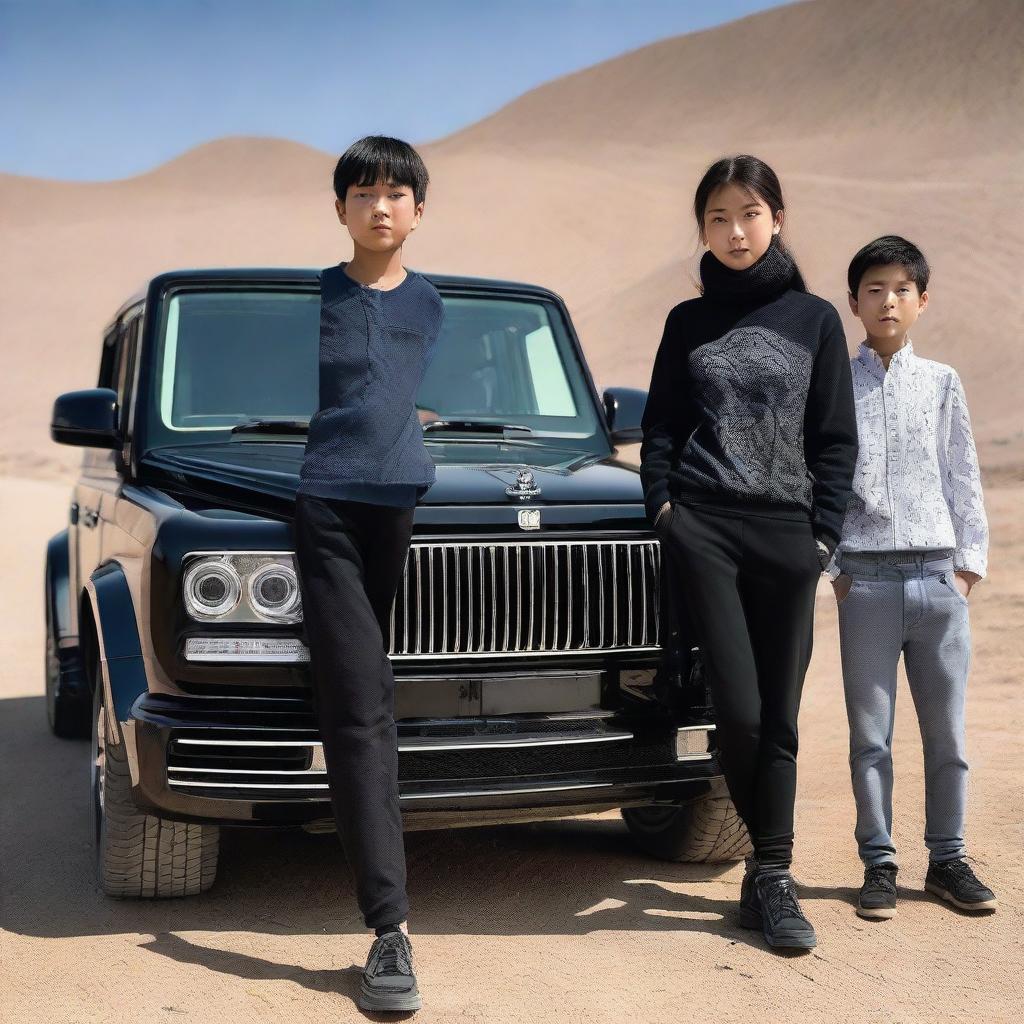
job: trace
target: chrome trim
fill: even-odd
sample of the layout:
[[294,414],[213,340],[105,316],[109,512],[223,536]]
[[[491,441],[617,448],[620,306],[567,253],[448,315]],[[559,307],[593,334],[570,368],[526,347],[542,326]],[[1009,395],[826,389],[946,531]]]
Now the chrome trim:
[[[502,749],[573,745],[593,743],[623,742],[634,738],[633,732],[617,731],[584,736],[568,734],[524,734],[520,739],[504,734],[492,741],[484,740],[479,736],[466,737],[464,742],[458,737],[411,737],[404,742],[400,740],[398,746],[399,752],[441,752],[457,750]],[[195,746],[264,747],[305,747],[314,751],[322,748],[322,740],[233,740],[181,738],[172,740],[176,744]],[[202,770],[169,765],[169,770],[180,771]],[[231,773],[243,769],[201,769]],[[288,769],[278,772],[270,771],[269,774],[289,774]]]
[[[573,655],[598,655],[607,652],[619,654],[652,653],[659,652],[662,647],[655,645],[608,648],[603,650],[599,648],[560,650],[516,650],[498,651],[413,654],[389,654],[389,659],[395,662],[428,659],[445,660],[459,658],[477,659],[484,658],[503,658],[545,657]],[[267,657],[252,656],[238,657],[231,655],[214,655],[199,657],[187,657],[188,661],[196,663],[218,663],[225,662],[261,664],[265,663],[288,664],[309,662],[308,648],[303,645],[305,656],[286,655]],[[249,637],[209,636],[201,637],[209,639],[240,640]]]
[[[620,787],[629,788],[652,784],[643,782],[632,783],[618,783],[608,782],[519,788],[478,790],[457,790],[425,793],[399,794],[400,801],[482,797],[531,794],[536,793],[553,793],[576,790]],[[240,784],[209,782],[194,780],[173,780],[170,785],[181,787],[250,790],[321,790],[329,788],[327,783],[246,783]]]
[[240,783],[218,782],[204,782],[196,780],[189,780],[169,779],[168,784],[174,787],[207,788],[246,790],[258,789],[263,790],[329,790],[329,783],[287,783],[279,784],[248,782]]
[[[439,792],[431,793],[400,794],[400,800],[442,799],[468,797],[478,797],[556,792],[584,789],[609,788],[624,784],[608,782],[609,783],[584,783],[578,784],[508,789],[468,790]],[[641,785],[646,783],[627,783],[628,786]]]

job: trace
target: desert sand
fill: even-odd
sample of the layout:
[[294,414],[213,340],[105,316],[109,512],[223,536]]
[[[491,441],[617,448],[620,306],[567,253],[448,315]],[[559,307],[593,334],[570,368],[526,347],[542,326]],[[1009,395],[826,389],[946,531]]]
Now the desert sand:
[[[407,262],[418,269],[523,279],[551,286],[568,300],[598,384],[645,386],[666,311],[693,292],[696,238],[688,205],[702,168],[723,152],[755,152],[776,167],[787,193],[789,240],[813,288],[843,312],[852,350],[860,336],[845,303],[844,270],[851,252],[878,233],[899,232],[919,241],[933,263],[932,304],[913,336],[918,352],[956,364],[965,383],[978,440],[992,527],[991,576],[971,594],[975,647],[969,707],[971,853],[1002,900],[998,914],[977,920],[939,905],[923,893],[922,753],[905,689],[898,706],[896,811],[903,901],[896,921],[871,925],[852,914],[859,871],[854,849],[834,603],[823,586],[803,713],[796,873],[821,943],[809,956],[778,956],[733,922],[741,868],[668,866],[635,854],[616,815],[531,826],[409,834],[408,847],[415,944],[428,1021],[777,1021],[1017,1021],[1024,1010],[1021,904],[1024,893],[1024,706],[1020,697],[1024,588],[1024,425],[1020,413],[1024,303],[1018,278],[1022,255],[1024,6],[1014,0],[814,0],[663,42],[552,82],[449,138],[422,145],[433,179],[424,225],[408,245]],[[0,385],[0,548],[8,582],[0,594],[6,652],[0,671],[0,1017],[21,1023],[360,1019],[353,1002],[366,945],[337,841],[329,835],[230,833],[217,886],[203,899],[147,905],[107,901],[93,884],[86,743],[54,740],[44,723],[42,579],[44,541],[66,523],[68,492],[81,452],[48,441],[49,413],[56,393],[95,384],[101,330],[121,302],[155,272],[181,266],[329,265],[349,255],[332,209],[332,155],[281,140],[235,137],[207,144],[135,179],[89,184],[0,176],[0,339],[6,367]]]

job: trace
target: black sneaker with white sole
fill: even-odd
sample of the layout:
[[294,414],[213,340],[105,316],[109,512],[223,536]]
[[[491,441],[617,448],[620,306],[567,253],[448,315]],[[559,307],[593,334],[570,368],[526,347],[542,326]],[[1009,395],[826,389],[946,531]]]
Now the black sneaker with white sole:
[[816,946],[816,935],[813,927],[805,916],[797,898],[795,881],[789,871],[784,869],[760,869],[755,877],[754,884],[761,907],[762,929],[766,941],[773,947],[810,949]]
[[896,915],[896,902],[897,898],[896,879],[899,868],[894,862],[867,865],[864,872],[864,881],[859,893],[856,912],[860,917],[868,919],[889,919]]
[[358,1004],[361,1009],[376,1012],[411,1012],[421,1008],[422,1002],[413,970],[411,945],[407,936],[400,930],[390,930],[377,937],[371,947],[363,973]]
[[978,879],[971,868],[963,858],[954,860],[929,864],[925,882],[925,889],[960,909],[969,911],[996,910],[997,900],[993,892]]

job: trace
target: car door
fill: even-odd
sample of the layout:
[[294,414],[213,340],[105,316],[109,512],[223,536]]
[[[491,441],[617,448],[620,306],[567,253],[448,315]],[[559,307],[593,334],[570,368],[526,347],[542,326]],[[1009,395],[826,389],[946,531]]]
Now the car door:
[[[103,522],[112,518],[121,480],[119,469],[120,451],[115,449],[85,448],[80,475],[75,490],[72,508],[73,555],[78,574],[79,589],[103,560]],[[130,399],[131,379],[140,318],[137,312],[128,314],[105,336],[97,386],[110,388],[118,394],[118,426],[122,434],[126,431],[128,404]]]

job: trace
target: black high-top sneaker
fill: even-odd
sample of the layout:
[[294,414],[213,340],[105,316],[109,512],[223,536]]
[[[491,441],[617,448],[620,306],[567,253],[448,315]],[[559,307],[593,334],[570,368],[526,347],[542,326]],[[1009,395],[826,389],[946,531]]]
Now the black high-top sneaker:
[[810,948],[816,947],[816,935],[813,927],[804,915],[797,898],[795,882],[789,871],[784,869],[760,869],[755,878],[754,885],[761,905],[763,934],[766,940],[771,947]]
[[361,1009],[378,1012],[408,1012],[421,1009],[422,1003],[413,969],[411,945],[407,936],[399,929],[386,931],[376,938],[370,950],[362,978],[358,1004]]
[[745,872],[742,883],[739,905],[740,925],[745,928],[758,929],[762,928],[762,916],[761,907],[754,882],[758,868],[756,859],[752,856],[748,856],[745,860]]
[[925,882],[925,889],[961,909],[971,911],[984,910],[996,910],[997,900],[993,892],[978,879],[971,868],[963,858],[954,860],[929,864]]
[[867,865],[864,872],[864,882],[860,890],[857,905],[857,915],[868,919],[887,919],[896,916],[896,876],[899,869],[895,862]]

